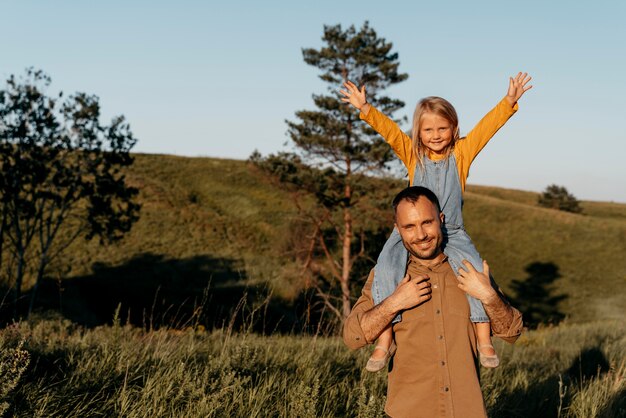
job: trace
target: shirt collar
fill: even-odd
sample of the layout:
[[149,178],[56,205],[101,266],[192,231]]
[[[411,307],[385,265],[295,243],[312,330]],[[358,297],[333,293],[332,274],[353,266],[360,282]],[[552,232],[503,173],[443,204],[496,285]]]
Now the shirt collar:
[[410,255],[409,259],[409,263],[413,263],[420,267],[425,268],[430,270],[434,270],[438,269],[447,262],[448,258],[445,254],[444,255],[439,261],[432,265],[428,266],[422,263],[418,258],[413,255]]

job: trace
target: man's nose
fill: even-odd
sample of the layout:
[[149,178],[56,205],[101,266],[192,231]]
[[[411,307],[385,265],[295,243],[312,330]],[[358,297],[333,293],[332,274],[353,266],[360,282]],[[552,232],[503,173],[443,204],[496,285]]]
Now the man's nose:
[[424,229],[420,226],[417,226],[415,230],[415,236],[417,240],[421,240],[425,239],[427,235]]

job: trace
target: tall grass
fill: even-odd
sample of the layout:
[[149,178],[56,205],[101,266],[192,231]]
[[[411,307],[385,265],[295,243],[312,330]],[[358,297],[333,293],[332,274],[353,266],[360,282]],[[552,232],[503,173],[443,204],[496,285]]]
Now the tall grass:
[[[7,399],[10,413],[17,417],[97,417],[108,416],[140,417],[155,416],[198,417],[338,417],[378,417],[383,414],[386,386],[386,373],[371,374],[363,371],[368,351],[349,352],[337,337],[263,336],[245,332],[233,333],[226,329],[208,333],[200,328],[181,331],[166,329],[149,331],[118,324],[89,330],[78,327],[64,319],[42,319],[18,324],[19,334],[27,339],[25,347],[32,357],[32,362],[21,383]],[[626,344],[624,323],[602,323],[574,324],[536,330],[523,335],[515,346],[500,344],[498,348],[503,361],[498,369],[482,371],[481,380],[490,417],[626,417],[626,405],[624,400]]]
[[4,414],[9,407],[7,400],[10,394],[16,387],[22,375],[28,366],[30,361],[29,353],[23,349],[24,341],[12,327],[3,331],[0,335],[0,417]]

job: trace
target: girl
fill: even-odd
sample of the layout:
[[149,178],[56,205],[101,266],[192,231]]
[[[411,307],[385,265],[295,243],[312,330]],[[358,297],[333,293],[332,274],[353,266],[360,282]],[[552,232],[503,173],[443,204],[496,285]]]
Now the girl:
[[[453,270],[457,276],[464,260],[468,260],[477,270],[482,271],[482,260],[464,229],[462,215],[462,197],[470,165],[476,156],[499,129],[518,109],[517,100],[533,86],[527,85],[532,77],[520,72],[514,78],[510,76],[507,94],[464,138],[460,138],[457,114],[453,106],[446,100],[438,97],[426,97],[419,102],[414,113],[411,139],[394,122],[368,103],[366,99],[365,86],[360,89],[350,81],[344,83],[346,90],[341,90],[342,101],[350,104],[360,110],[360,117],[381,135],[389,143],[408,170],[411,185],[428,187],[437,195],[444,217],[443,231],[445,235],[444,251]],[[395,228],[378,257],[372,289],[373,301],[378,304],[392,293],[405,275],[408,254]],[[486,367],[498,367],[499,360],[491,342],[489,320],[481,303],[468,295],[471,313],[470,320],[476,323],[479,356],[481,364]],[[380,371],[394,353],[392,324],[401,320],[400,314],[380,336],[376,347],[366,366],[369,371]]]

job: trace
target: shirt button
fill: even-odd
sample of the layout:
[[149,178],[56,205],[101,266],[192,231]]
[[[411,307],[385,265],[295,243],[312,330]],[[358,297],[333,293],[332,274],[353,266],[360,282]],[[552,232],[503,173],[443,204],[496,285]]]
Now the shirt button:
[[432,287],[436,289],[438,288],[438,285],[437,284],[433,284],[433,286]]
[[440,314],[440,310],[438,308],[436,311],[437,314]]
[[441,335],[437,338],[440,340],[444,339],[443,338],[443,336]]
[[359,341],[360,339],[360,337],[356,337],[356,340]]
[[444,366],[445,366],[445,361],[441,361],[441,365]]
[[449,390],[449,387],[445,387],[444,390],[446,392],[450,391]]

